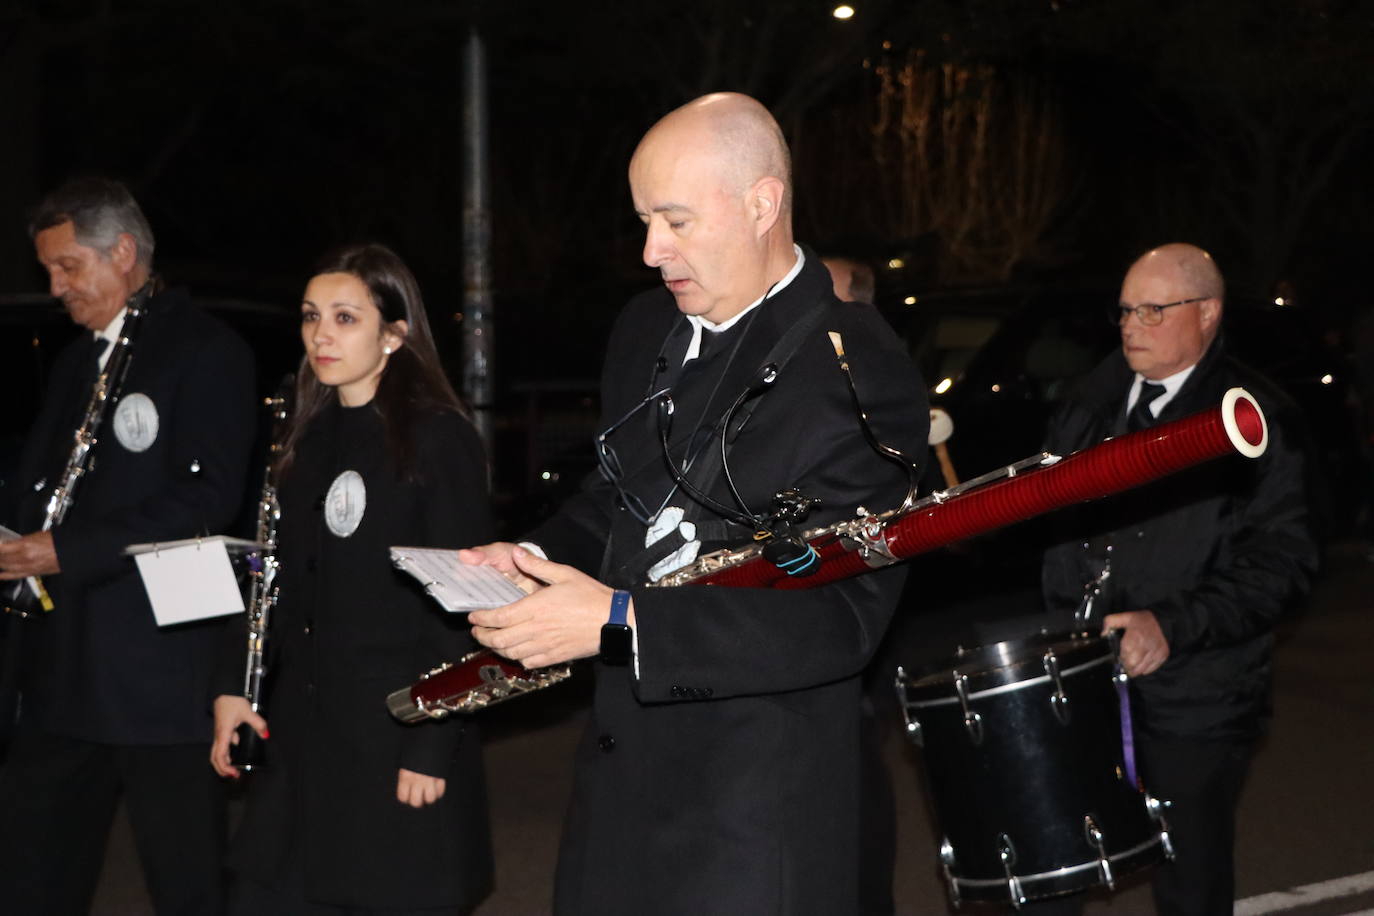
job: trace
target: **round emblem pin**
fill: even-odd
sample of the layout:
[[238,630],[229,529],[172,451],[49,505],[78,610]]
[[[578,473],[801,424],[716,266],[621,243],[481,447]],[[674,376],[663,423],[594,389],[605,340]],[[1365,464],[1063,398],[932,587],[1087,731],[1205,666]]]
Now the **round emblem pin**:
[[362,476],[354,470],[344,470],[333,482],[327,491],[324,508],[326,525],[333,534],[339,537],[348,537],[356,531],[362,520],[366,507],[366,488]]
[[132,452],[142,452],[148,449],[156,440],[159,429],[159,416],[155,405],[151,398],[141,393],[132,393],[121,397],[113,419],[113,426],[116,439],[124,448]]

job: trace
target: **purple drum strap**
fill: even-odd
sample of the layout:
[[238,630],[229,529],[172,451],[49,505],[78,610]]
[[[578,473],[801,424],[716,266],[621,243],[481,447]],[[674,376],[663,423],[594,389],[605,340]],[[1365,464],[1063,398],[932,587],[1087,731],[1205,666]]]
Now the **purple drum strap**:
[[1113,678],[1117,689],[1120,705],[1120,715],[1122,734],[1122,743],[1126,778],[1132,788],[1138,791],[1142,788],[1137,776],[1128,683],[1126,679],[1120,676],[1122,672],[1118,665],[1117,677]]

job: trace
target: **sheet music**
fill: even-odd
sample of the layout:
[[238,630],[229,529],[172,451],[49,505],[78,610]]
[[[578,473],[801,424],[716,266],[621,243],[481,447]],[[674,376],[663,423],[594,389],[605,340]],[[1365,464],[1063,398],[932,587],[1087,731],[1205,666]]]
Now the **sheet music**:
[[460,613],[503,606],[525,597],[526,593],[494,567],[463,564],[457,557],[456,551],[449,549],[406,547],[390,547],[390,553],[394,564],[415,578],[424,586],[427,593],[449,612]]
[[221,536],[215,536],[168,543],[132,545],[124,551],[134,557],[158,625],[163,626],[244,612],[244,604],[230,561],[228,547],[236,543],[249,543]]

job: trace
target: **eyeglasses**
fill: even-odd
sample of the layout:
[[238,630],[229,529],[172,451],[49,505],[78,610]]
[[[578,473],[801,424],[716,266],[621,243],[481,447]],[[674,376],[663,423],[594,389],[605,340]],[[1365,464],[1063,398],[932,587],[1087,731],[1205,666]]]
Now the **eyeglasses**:
[[1162,304],[1154,304],[1146,303],[1135,307],[1120,305],[1109,308],[1109,321],[1114,326],[1119,326],[1127,322],[1133,312],[1143,326],[1158,326],[1163,320],[1163,310],[1176,306],[1204,301],[1212,297],[1195,297]]
[[621,502],[635,519],[646,526],[652,526],[654,517],[658,512],[651,513],[639,497],[624,487],[623,482],[625,475],[623,466],[615,450],[607,441],[609,436],[647,406],[668,394],[670,389],[664,388],[647,396],[595,437],[595,449],[600,470],[604,478],[615,487]]

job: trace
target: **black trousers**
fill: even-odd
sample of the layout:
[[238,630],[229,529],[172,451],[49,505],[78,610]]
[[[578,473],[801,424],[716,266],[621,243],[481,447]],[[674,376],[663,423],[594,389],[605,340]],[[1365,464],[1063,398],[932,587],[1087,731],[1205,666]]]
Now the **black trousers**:
[[[1162,916],[1228,916],[1234,911],[1234,874],[1235,816],[1241,790],[1253,755],[1254,742],[1175,737],[1136,737],[1137,758],[1145,784],[1154,796],[1171,804],[1165,815],[1175,853],[1174,860],[1155,867],[1151,880],[1156,912]],[[1083,911],[1082,895],[1029,904],[1022,910],[1038,916],[1072,916]]]
[[118,800],[123,794],[150,896],[159,916],[218,916],[223,910],[222,864],[226,826],[224,789],[208,765],[208,744],[161,746],[113,746],[60,737],[21,727],[0,770],[0,899],[6,912],[51,916],[89,913]]
[[299,859],[294,857],[283,887],[271,887],[237,873],[231,880],[228,916],[464,916],[472,911],[452,907],[409,909],[353,907],[318,903],[307,900],[304,889],[304,877],[299,866]]
[[1235,894],[1234,873],[1235,818],[1239,797],[1253,755],[1253,742],[1153,737],[1144,742],[1141,764],[1144,779],[1154,795],[1171,803],[1166,815],[1175,852],[1174,860],[1159,867],[1154,873],[1152,885],[1157,911],[1166,916],[1207,916],[1232,913]]

